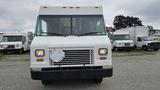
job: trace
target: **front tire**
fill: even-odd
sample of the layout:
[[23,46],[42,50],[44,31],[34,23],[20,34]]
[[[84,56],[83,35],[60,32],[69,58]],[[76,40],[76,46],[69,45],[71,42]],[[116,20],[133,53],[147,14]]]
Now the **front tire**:
[[130,47],[129,49],[128,47],[127,51],[131,51]]
[[41,80],[41,83],[45,86],[47,86],[51,84],[51,82],[49,81]]
[[115,45],[114,50],[117,51],[118,51],[118,49]]
[[103,80],[103,78],[96,78],[98,79],[94,79],[94,82],[98,84],[101,84]]
[[143,44],[142,49],[146,51],[148,50],[148,47],[145,45],[144,46]]
[[137,49],[137,47],[138,46],[134,45],[133,49]]
[[24,51],[23,48],[19,50],[19,54],[23,54]]
[[155,47],[154,51],[158,51],[160,49],[156,48]]
[[3,54],[7,54],[7,51],[3,51]]

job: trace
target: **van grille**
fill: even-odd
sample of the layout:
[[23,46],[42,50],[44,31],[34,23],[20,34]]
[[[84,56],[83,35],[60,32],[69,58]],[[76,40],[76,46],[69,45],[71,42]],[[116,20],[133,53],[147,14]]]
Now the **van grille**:
[[160,46],[160,42],[153,42],[149,44],[152,46],[159,47]]
[[50,62],[54,65],[82,65],[89,64],[93,64],[93,50],[63,50],[63,51],[65,54],[65,56],[62,61],[58,62],[52,62],[54,61]]

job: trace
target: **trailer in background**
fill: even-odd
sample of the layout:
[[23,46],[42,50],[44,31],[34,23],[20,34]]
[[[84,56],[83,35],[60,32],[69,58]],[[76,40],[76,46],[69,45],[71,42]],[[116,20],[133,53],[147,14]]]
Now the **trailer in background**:
[[158,29],[152,29],[154,30],[150,30],[150,36],[152,37],[156,40],[160,42],[160,30]]
[[119,30],[115,30],[117,31],[113,32],[112,37],[113,41],[112,39],[112,49],[116,51],[121,50],[119,49],[123,50],[121,49],[125,50],[129,50],[133,48],[134,47],[134,43],[133,40],[130,39],[130,35],[128,31]]
[[10,52],[19,52],[20,54],[24,52],[25,51],[29,50],[30,49],[30,45],[32,41],[33,37],[33,33],[31,32],[27,32],[29,33],[3,33],[3,34],[0,44],[0,50],[5,53]]
[[120,30],[123,31],[128,31],[130,33],[130,37],[134,42],[134,44],[136,48],[140,48],[146,50],[151,49],[156,51],[159,50],[160,46],[160,42],[159,42],[152,37],[148,36],[150,35],[150,29],[148,27],[142,26],[135,26],[137,27],[133,27],[122,29]]

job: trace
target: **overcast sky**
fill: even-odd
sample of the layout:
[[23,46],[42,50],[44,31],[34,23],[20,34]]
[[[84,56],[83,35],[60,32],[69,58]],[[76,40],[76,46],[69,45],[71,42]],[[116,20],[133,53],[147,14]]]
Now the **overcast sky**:
[[63,6],[68,5],[66,6],[87,5],[91,6],[94,5],[102,5],[104,9],[104,15],[106,23],[106,25],[111,26],[112,26],[113,20],[115,16],[120,14],[132,16],[136,16],[140,18],[143,22],[144,25],[151,25],[155,27],[156,28],[160,28],[160,0],[138,0],[140,1],[134,0],[0,0],[0,30],[6,30],[10,29],[15,30],[34,31],[35,26],[36,22],[36,18],[38,14],[39,7],[42,5],[56,6],[58,5]]

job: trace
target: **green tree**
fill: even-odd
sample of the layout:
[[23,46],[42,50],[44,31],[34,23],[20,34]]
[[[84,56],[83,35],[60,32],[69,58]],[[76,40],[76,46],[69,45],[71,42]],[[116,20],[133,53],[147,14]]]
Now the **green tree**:
[[119,29],[128,27],[137,26],[143,26],[142,22],[138,17],[128,16],[120,15],[116,15],[118,16],[115,16],[113,24],[115,29]]

